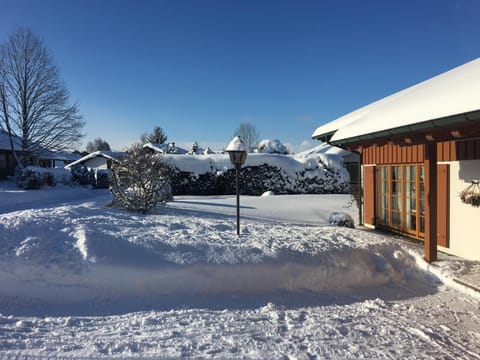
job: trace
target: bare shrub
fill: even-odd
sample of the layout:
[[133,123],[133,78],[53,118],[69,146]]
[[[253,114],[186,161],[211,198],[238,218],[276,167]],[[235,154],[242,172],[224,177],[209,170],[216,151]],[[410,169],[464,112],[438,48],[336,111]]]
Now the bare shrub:
[[130,211],[147,212],[160,203],[165,203],[171,196],[171,189],[170,185],[171,173],[170,167],[156,154],[149,153],[143,149],[141,144],[137,143],[125,151],[125,155],[112,163],[112,169],[113,183],[111,187],[111,191],[113,195],[114,202]]

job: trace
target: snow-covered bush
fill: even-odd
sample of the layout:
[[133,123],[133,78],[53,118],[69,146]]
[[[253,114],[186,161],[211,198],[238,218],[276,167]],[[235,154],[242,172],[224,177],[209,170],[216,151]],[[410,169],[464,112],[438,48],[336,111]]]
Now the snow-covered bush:
[[17,185],[21,188],[27,190],[39,190],[42,185],[42,178],[39,173],[27,168],[22,169],[17,167],[16,172],[16,177],[15,175]]
[[330,214],[329,219],[329,224],[332,225],[343,227],[354,228],[354,221],[352,217],[349,214],[341,212],[334,212]]
[[88,168],[82,165],[77,164],[77,165],[72,166],[70,169],[73,183],[77,185],[90,185],[92,182],[93,175],[92,174]]
[[112,171],[113,183],[111,187],[114,202],[131,211],[147,212],[159,203],[167,201],[171,195],[170,189],[171,171],[170,167],[157,155],[144,150],[141,144],[136,143],[126,151],[124,156],[118,159],[112,163]]
[[256,147],[255,148],[254,152],[260,153],[279,154],[288,154],[288,150],[286,146],[282,144],[279,140],[276,139],[272,140],[267,139],[260,141]]

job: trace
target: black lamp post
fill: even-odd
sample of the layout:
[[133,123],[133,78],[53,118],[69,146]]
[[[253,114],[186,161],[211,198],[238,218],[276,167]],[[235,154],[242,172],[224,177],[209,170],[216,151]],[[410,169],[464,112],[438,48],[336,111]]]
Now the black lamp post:
[[240,210],[239,179],[239,172],[241,167],[245,162],[248,152],[248,148],[245,143],[241,140],[239,136],[236,136],[228,145],[225,151],[229,154],[231,163],[235,166],[236,170],[236,188],[237,210],[237,235],[240,235]]

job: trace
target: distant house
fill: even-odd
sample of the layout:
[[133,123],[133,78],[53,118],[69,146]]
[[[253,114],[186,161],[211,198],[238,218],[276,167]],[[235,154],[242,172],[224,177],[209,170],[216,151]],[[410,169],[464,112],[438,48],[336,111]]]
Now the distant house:
[[79,165],[84,166],[90,169],[110,169],[113,160],[114,161],[125,153],[121,152],[105,151],[96,151],[80,158],[80,159],[76,160],[65,166],[65,168],[70,168]]
[[[15,158],[12,151],[9,138],[8,133],[2,129],[0,129],[0,179],[4,179],[8,176],[13,176],[15,172],[16,163]],[[21,141],[19,137],[14,136],[12,140],[16,151],[21,151]]]
[[145,149],[149,149],[153,152],[161,154],[188,154],[188,151],[175,145],[175,143],[169,143],[159,144],[147,143],[143,145],[144,150]]
[[368,105],[317,128],[311,137],[360,153],[361,158],[364,225],[396,231],[424,242],[425,259],[430,262],[437,259],[437,249],[469,259],[480,260],[480,242],[478,238],[478,224],[480,217],[479,199],[480,163],[480,58]]
[[51,152],[45,151],[39,158],[39,166],[47,168],[62,168],[71,163],[82,158],[79,154],[74,153],[60,152]]

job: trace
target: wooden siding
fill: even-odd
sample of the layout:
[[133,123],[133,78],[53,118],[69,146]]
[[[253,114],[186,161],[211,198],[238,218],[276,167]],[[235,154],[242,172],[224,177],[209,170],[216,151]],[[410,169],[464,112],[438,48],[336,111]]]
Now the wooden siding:
[[375,197],[376,199],[375,192],[375,166],[368,166],[364,168],[364,224],[375,225],[376,221],[375,220]]
[[15,169],[16,163],[12,152],[7,150],[0,150],[0,152],[5,158],[6,168],[0,168],[0,179],[4,179],[8,176],[13,176],[15,172]]
[[[403,164],[416,163],[422,163],[425,159],[425,149],[424,145],[397,145],[388,143],[381,145],[374,144],[364,147],[362,151],[363,164],[368,165]],[[437,161],[477,160],[480,160],[480,139],[471,139],[473,140],[451,141],[441,142],[437,143]]]
[[449,247],[449,164],[438,164],[437,167],[437,239],[438,245],[445,247]]

